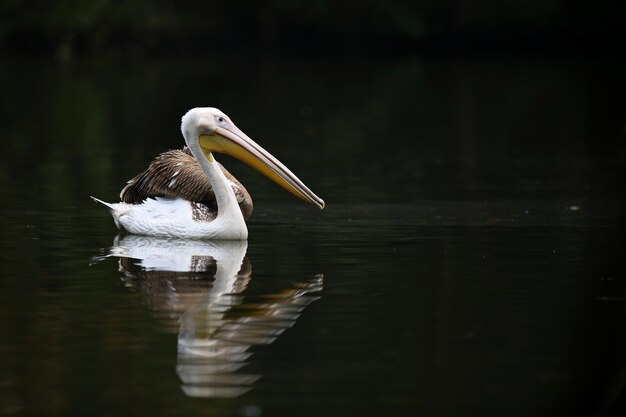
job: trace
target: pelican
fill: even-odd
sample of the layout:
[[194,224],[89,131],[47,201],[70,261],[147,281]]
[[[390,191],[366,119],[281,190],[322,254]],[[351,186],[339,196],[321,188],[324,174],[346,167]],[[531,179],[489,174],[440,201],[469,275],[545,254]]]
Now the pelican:
[[182,150],[172,150],[162,153],[149,165],[148,169],[130,180],[120,193],[121,203],[108,203],[94,197],[90,197],[109,209],[116,225],[122,232],[139,235],[202,239],[245,240],[249,234],[245,222],[252,212],[252,199],[244,187],[214,159],[213,152],[228,154],[244,162],[298,197],[323,209],[325,202],[317,196],[284,165],[240,130],[226,114],[214,107],[190,109],[182,118],[181,130],[187,146]]

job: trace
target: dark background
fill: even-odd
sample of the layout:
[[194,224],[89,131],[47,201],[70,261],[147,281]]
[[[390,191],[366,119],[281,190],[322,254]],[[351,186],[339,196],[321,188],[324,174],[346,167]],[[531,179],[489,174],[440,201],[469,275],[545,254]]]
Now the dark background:
[[[325,157],[331,152],[346,165],[322,166],[331,178],[357,176],[360,169],[349,161],[362,161],[375,148],[380,175],[371,179],[377,192],[354,196],[377,202],[403,197],[405,203],[426,199],[479,199],[487,197],[535,198],[583,195],[623,201],[620,191],[626,175],[624,168],[626,128],[624,57],[626,5],[622,2],[599,1],[529,0],[343,2],[298,0],[225,2],[127,1],[64,1],[49,2],[4,1],[0,7],[0,76],[6,91],[1,100],[0,122],[6,127],[5,142],[12,143],[13,132],[26,133],[29,139],[54,126],[68,134],[67,145],[85,146],[83,122],[91,121],[114,149],[129,148],[130,165],[147,162],[158,150],[154,141],[167,148],[175,146],[177,122],[169,132],[150,120],[177,120],[191,106],[212,105],[222,109],[261,142],[270,134],[278,143],[290,140],[269,127],[268,116],[276,126],[296,126],[321,143],[321,135],[342,134],[330,147],[314,147]],[[356,177],[350,190],[363,188]],[[384,192],[392,182],[400,189]],[[7,165],[16,161],[7,155]],[[141,126],[142,134],[131,134]]]
[[0,47],[15,53],[32,52],[54,54],[63,60],[75,55],[114,52],[135,56],[145,54],[212,54],[215,50],[252,51],[263,53],[287,52],[295,54],[359,54],[372,59],[389,54],[422,54],[449,55],[482,53],[513,54],[520,53],[564,56],[600,55],[623,60],[625,4],[618,1],[516,0],[501,1],[495,0],[392,1],[319,1],[291,0],[226,2],[196,1],[190,2],[133,0],[124,2],[59,0],[52,5],[45,1],[14,1],[4,1],[0,7]]

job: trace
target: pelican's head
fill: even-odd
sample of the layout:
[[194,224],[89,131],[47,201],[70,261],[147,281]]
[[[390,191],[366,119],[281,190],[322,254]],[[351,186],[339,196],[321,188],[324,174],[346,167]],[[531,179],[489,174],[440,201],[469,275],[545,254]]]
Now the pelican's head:
[[210,107],[190,109],[182,118],[181,130],[188,146],[192,149],[197,145],[208,160],[213,163],[212,152],[224,153],[234,157],[249,165],[288,191],[305,201],[324,209],[325,204],[323,200],[317,196],[285,166],[281,162],[260,146],[234,125],[228,116],[218,109]]

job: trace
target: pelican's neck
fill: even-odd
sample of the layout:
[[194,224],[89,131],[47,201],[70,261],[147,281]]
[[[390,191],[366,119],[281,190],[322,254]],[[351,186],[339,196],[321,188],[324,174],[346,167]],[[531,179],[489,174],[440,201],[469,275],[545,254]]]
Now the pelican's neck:
[[206,157],[199,145],[197,136],[188,137],[183,132],[187,144],[192,154],[207,177],[211,185],[216,199],[218,210],[218,217],[227,214],[243,216],[238,204],[233,190],[224,174],[210,152]]

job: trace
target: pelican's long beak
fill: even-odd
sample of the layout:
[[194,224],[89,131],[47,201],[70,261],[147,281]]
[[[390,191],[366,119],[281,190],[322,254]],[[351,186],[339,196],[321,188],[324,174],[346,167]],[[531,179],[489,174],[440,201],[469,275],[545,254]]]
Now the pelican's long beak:
[[200,135],[199,140],[200,146],[205,153],[213,152],[224,153],[232,156],[247,164],[261,173],[288,191],[305,201],[316,205],[323,210],[325,202],[317,196],[285,166],[267,151],[260,146],[239,129],[231,123],[228,127],[217,127],[212,135]]

